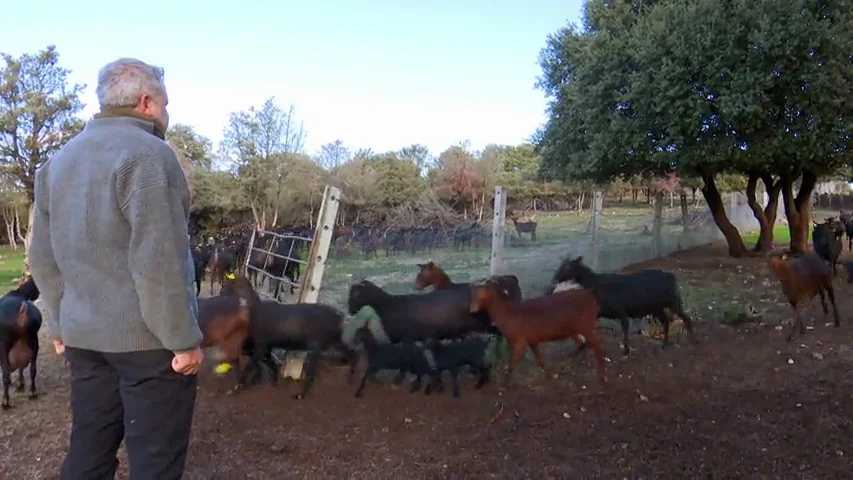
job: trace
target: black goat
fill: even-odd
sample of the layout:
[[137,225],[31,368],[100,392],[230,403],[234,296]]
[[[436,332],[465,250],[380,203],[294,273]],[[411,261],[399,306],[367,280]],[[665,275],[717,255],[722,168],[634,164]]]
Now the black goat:
[[[623,333],[623,355],[627,356],[630,352],[629,341],[629,319],[634,318],[641,318],[651,314],[662,323],[664,331],[663,347],[669,346],[669,331],[670,317],[673,313],[682,319],[692,339],[697,342],[693,330],[692,320],[684,311],[675,275],[669,272],[655,269],[646,269],[627,274],[598,274],[582,263],[582,256],[575,259],[566,258],[559,266],[553,277],[551,285],[546,294],[552,294],[557,284],[568,281],[573,281],[582,287],[593,291],[601,307],[599,317],[619,319]],[[580,349],[585,348],[586,343],[582,343]]]
[[344,344],[341,339],[344,320],[343,314],[331,306],[320,304],[282,304],[275,301],[261,301],[251,306],[250,317],[250,334],[244,345],[243,351],[250,355],[249,363],[240,375],[239,386],[243,388],[246,384],[248,372],[264,363],[273,371],[273,384],[277,383],[279,376],[279,365],[274,362],[271,352],[274,348],[284,349],[290,351],[308,351],[305,378],[300,392],[293,397],[300,400],[307,395],[314,381],[322,352],[331,347],[336,349],[348,359],[350,366],[350,381],[353,377],[358,358],[357,354]]
[[391,343],[407,343],[422,341],[456,338],[474,331],[485,332],[491,326],[488,317],[471,314],[468,307],[470,293],[464,288],[453,288],[437,289],[424,294],[391,295],[368,280],[363,280],[351,286],[348,298],[348,309],[351,316],[366,306],[371,306],[379,317],[384,331]]
[[837,273],[837,263],[841,253],[842,245],[840,241],[836,237],[834,233],[834,224],[831,220],[821,224],[815,223],[813,228],[812,235],[813,248],[818,256],[828,263],[832,270],[833,278]]
[[[425,357],[423,349],[412,344],[381,344],[376,340],[366,323],[356,331],[354,341],[363,345],[367,355],[368,365],[363,375],[355,395],[356,398],[361,398],[368,378],[372,378],[379,371],[385,369],[401,371],[403,375],[410,373],[416,377],[409,392],[415,392],[421,388],[422,377],[426,376],[435,379],[436,371],[430,366]],[[425,387],[425,394],[429,394],[431,390],[431,383]]]
[[202,245],[200,245],[191,249],[191,254],[193,262],[193,267],[197,292],[197,296],[199,296],[206,269],[210,261],[211,253],[210,247]]
[[28,275],[22,283],[16,288],[6,293],[5,296],[15,296],[33,302],[39,298],[40,292],[32,276]]
[[443,393],[443,387],[441,376],[444,371],[449,371],[454,397],[460,397],[460,392],[458,384],[458,374],[461,367],[469,366],[474,372],[479,373],[479,379],[475,387],[480,390],[490,379],[490,367],[486,361],[486,355],[489,339],[475,336],[460,340],[439,343],[430,349],[434,360],[436,374],[433,378],[433,388],[439,393]]
[[42,315],[38,308],[30,301],[17,295],[8,294],[0,298],[0,369],[2,373],[3,393],[2,406],[4,410],[11,407],[9,392],[11,384],[11,375],[15,370],[19,370],[19,383],[17,387],[18,392],[24,390],[23,370],[28,364],[30,368],[30,399],[37,398],[36,380],[37,368],[37,359],[39,348],[38,333],[42,324]]

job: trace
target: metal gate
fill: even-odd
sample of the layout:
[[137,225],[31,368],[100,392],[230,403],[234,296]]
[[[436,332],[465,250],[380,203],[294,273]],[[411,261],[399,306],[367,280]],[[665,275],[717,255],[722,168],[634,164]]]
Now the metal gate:
[[302,293],[306,276],[302,274],[303,266],[307,270],[308,262],[304,254],[309,251],[314,239],[291,233],[278,233],[270,231],[255,229],[251,235],[244,264],[244,276],[251,280],[258,294],[264,298],[271,300],[282,301],[282,294],[289,290],[297,290]]
[[[280,234],[255,228],[250,238],[243,267],[243,274],[250,279],[254,279],[268,291],[255,287],[258,294],[265,299],[285,303],[317,303],[340,201],[340,189],[326,185],[313,236],[309,237],[293,234]],[[281,371],[284,376],[301,377],[304,354],[282,352],[274,356],[284,366]],[[290,302],[282,302],[282,294],[276,295],[276,284],[280,293],[283,285],[288,291],[292,287],[298,290],[298,297],[294,298],[284,295]],[[281,275],[276,275],[268,271],[271,264],[276,266],[276,273],[281,266]],[[294,269],[300,273],[296,282],[287,272],[292,273]],[[299,258],[301,253],[305,253],[304,258]],[[252,262],[253,258],[262,262]]]

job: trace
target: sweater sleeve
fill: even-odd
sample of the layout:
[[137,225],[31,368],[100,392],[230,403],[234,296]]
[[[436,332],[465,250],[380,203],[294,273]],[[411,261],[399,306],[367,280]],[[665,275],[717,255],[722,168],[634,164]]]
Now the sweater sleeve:
[[196,300],[188,283],[189,256],[187,217],[189,191],[176,157],[169,148],[159,150],[159,158],[143,159],[122,172],[123,179],[117,187],[126,192],[119,197],[127,200],[122,205],[122,210],[131,227],[131,236],[129,248],[129,266],[136,286],[142,317],[148,328],[168,350],[175,352],[190,350],[199,346],[202,338],[193,306]]
[[60,338],[60,303],[64,290],[64,282],[53,252],[49,223],[48,194],[44,168],[37,173],[35,181],[35,196],[32,228],[29,252],[30,272],[39,290],[47,310],[48,327],[51,338]]

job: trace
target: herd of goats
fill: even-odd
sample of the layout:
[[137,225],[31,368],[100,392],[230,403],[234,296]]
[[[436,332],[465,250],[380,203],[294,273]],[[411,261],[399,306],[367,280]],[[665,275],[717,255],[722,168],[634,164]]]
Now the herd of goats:
[[[301,236],[310,241],[310,228],[292,232],[288,237],[256,235],[254,248],[248,248],[248,239],[240,235],[226,235],[211,244],[200,242],[192,248],[198,283],[206,271],[220,287],[217,295],[199,298],[199,325],[204,335],[203,348],[209,348],[216,363],[230,365],[235,375],[235,391],[261,380],[267,370],[272,383],[279,381],[281,365],[273,355],[273,349],[307,352],[302,388],[293,398],[304,398],[310,391],[322,357],[334,354],[349,365],[349,381],[353,380],[361,351],[368,363],[354,396],[361,397],[368,379],[377,382],[375,375],[380,370],[397,371],[394,383],[400,385],[408,373],[414,376],[411,392],[419,390],[426,378],[425,394],[443,391],[442,374],[448,371],[454,396],[459,397],[458,375],[466,366],[479,377],[475,388],[480,388],[490,380],[491,365],[487,353],[490,342],[508,345],[511,354],[506,383],[529,346],[540,368],[548,370],[538,346],[542,343],[572,339],[575,349],[573,357],[590,348],[594,353],[600,384],[607,384],[605,353],[597,332],[598,318],[619,319],[623,338],[623,356],[629,355],[629,320],[650,317],[661,322],[663,347],[670,345],[670,324],[680,320],[695,343],[693,322],[684,309],[675,274],[657,269],[645,269],[623,274],[593,272],[580,257],[564,259],[553,274],[551,283],[543,295],[523,297],[516,275],[498,275],[474,283],[456,283],[434,262],[420,264],[412,282],[418,293],[395,295],[366,279],[351,284],[345,313],[325,304],[287,303],[261,298],[256,291],[263,279],[251,271],[287,280],[291,287],[298,283],[298,263],[290,261],[305,253],[297,243]],[[847,214],[813,226],[814,253],[774,256],[768,261],[793,309],[796,320],[787,338],[790,342],[795,332],[805,333],[799,308],[818,295],[827,314],[826,297],[831,301],[836,326],[840,326],[833,285],[844,233],[848,235],[848,249],[853,248],[853,219]],[[3,380],[3,409],[9,408],[12,372],[19,371],[17,389],[25,391],[24,370],[29,365],[30,398],[37,398],[36,365],[42,316],[34,303],[40,292],[30,276],[0,299],[0,364]],[[240,275],[245,257],[259,255],[248,263],[263,266]],[[363,237],[354,229],[348,229],[337,236],[351,241]],[[429,229],[403,231],[403,238],[420,235],[430,239]],[[343,332],[348,322],[355,322],[353,339],[346,343]],[[377,321],[387,339],[380,342],[369,325]],[[845,264],[849,282],[853,282],[853,263]]]

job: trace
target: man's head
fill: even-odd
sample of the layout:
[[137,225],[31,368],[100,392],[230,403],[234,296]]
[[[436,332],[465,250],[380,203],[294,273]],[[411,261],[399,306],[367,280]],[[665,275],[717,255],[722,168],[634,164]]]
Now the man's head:
[[125,107],[133,108],[140,113],[153,118],[164,131],[169,127],[169,116],[167,110],[168,98],[163,80],[163,69],[132,58],[121,58],[104,66],[99,72],[98,77],[97,94],[101,110]]

